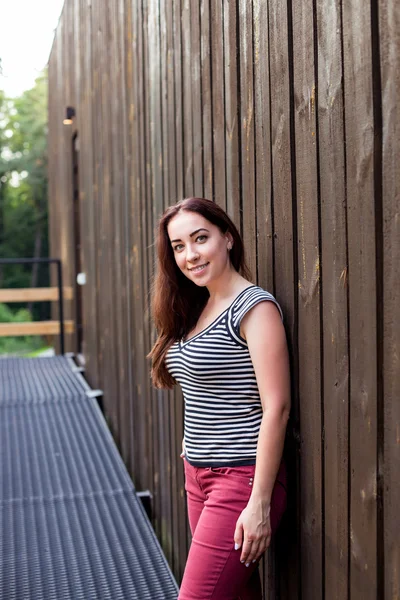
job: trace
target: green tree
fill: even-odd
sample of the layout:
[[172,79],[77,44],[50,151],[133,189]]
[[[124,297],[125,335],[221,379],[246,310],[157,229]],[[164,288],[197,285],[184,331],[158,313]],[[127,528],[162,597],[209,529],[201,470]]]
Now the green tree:
[[[4,94],[2,90],[0,90],[0,256],[5,256],[3,248],[4,248],[5,224],[5,207],[7,187],[9,176],[9,164],[6,158],[6,128],[8,112],[7,109],[7,102]],[[0,265],[0,287],[2,287],[3,271]]]
[[[8,99],[0,90],[0,256],[10,258],[48,256],[48,228],[47,193],[48,184],[47,169],[47,74],[45,70],[37,79],[33,88],[26,91],[18,98]],[[0,287],[34,287],[48,284],[48,268],[44,266],[7,266],[0,268]],[[47,318],[48,306],[36,303],[34,310],[36,318]],[[21,306],[9,305],[16,312]]]
[[[8,147],[12,155],[10,165],[13,171],[18,173],[20,178],[24,177],[24,185],[19,197],[23,206],[22,210],[26,210],[27,203],[31,205],[33,212],[32,235],[33,247],[29,255],[39,259],[47,250],[48,205],[47,144],[47,96],[48,92],[47,71],[45,71],[36,79],[35,86],[14,100],[12,109],[9,113],[7,128],[11,134],[8,140]],[[36,287],[38,283],[38,264],[32,267],[31,287]],[[15,207],[20,204],[16,202]]]

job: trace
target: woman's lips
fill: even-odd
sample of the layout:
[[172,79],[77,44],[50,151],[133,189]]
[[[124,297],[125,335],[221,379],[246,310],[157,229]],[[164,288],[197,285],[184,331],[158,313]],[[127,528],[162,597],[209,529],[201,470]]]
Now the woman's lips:
[[190,269],[189,269],[191,273],[195,274],[199,274],[204,272],[209,263],[205,263],[205,264],[194,267]]

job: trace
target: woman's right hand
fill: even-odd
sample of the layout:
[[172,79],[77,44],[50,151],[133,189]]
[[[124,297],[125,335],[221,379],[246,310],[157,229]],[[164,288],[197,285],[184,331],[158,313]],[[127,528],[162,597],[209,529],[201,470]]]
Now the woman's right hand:
[[182,459],[185,457],[185,449],[184,438],[182,441],[182,454],[181,452],[180,456]]

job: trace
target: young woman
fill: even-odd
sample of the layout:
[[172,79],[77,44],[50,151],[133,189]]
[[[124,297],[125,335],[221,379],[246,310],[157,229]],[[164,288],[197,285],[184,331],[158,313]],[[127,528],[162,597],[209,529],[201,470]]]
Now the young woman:
[[245,264],[243,244],[235,225],[219,206],[206,199],[188,198],[167,209],[160,220],[157,240],[158,266],[153,299],[153,311],[158,338],[151,352],[153,384],[157,387],[171,388],[177,381],[182,386],[185,404],[183,453],[189,520],[193,538],[179,595],[179,600],[259,600],[262,594],[256,564],[268,546],[286,506],[286,480],[282,457],[285,434],[290,408],[290,388],[287,346],[280,307],[272,295],[250,282],[249,272]]

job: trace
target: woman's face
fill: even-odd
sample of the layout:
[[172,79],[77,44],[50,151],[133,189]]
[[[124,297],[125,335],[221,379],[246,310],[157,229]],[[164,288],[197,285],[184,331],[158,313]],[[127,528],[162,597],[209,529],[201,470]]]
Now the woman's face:
[[199,286],[206,286],[215,281],[231,268],[228,247],[233,241],[230,233],[223,234],[220,229],[198,213],[183,210],[170,220],[167,230],[177,265],[183,274]]

